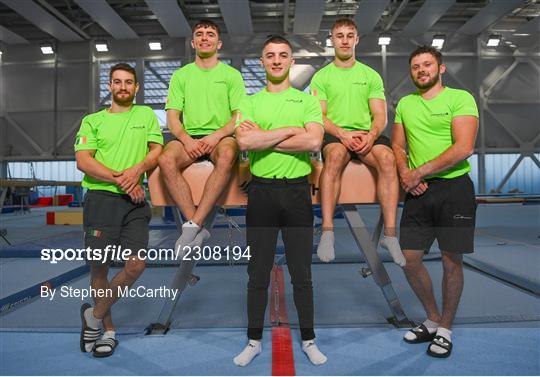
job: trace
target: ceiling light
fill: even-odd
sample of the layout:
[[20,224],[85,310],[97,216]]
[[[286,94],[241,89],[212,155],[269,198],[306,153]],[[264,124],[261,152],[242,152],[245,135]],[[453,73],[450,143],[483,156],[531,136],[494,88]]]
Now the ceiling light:
[[434,47],[438,49],[442,49],[443,46],[445,41],[445,36],[443,35],[434,35],[432,42],[432,47]]
[[391,40],[391,36],[388,34],[380,34],[378,40],[378,44],[382,46],[384,45],[385,46],[390,44]]
[[150,39],[148,43],[150,50],[161,50],[162,48],[161,43],[159,39]]
[[500,44],[501,38],[501,36],[499,35],[490,35],[487,42],[487,46],[490,47],[496,47]]
[[46,44],[41,44],[40,49],[41,47],[42,54],[46,55],[50,54],[54,54],[54,51],[52,45],[48,43],[44,43]]
[[109,51],[107,42],[105,41],[96,41],[95,43],[95,47],[98,52],[105,52]]
[[514,36],[524,37],[532,35],[529,33],[513,33]]

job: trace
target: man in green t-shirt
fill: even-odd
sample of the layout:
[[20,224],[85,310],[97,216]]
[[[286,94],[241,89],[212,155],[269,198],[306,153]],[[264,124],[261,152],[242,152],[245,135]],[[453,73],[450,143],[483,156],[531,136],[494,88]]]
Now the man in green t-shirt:
[[[402,187],[407,192],[400,227],[400,243],[406,260],[405,273],[408,281],[426,311],[427,319],[420,325],[407,332],[403,339],[410,343],[431,342],[427,351],[429,355],[441,358],[448,357],[452,351],[451,328],[460,299],[463,287],[462,253],[473,253],[476,203],[474,186],[468,174],[470,167],[467,158],[473,153],[478,126],[478,111],[474,98],[466,91],[443,86],[441,78],[446,69],[440,52],[433,47],[421,46],[412,53],[409,60],[411,77],[418,91],[402,98],[398,103],[393,131],[392,142]],[[442,255],[443,271],[442,314],[436,303],[429,274],[422,262],[423,253],[429,249],[436,238]],[[407,158],[406,145],[409,153]]]
[[[145,173],[157,166],[158,157],[162,150],[163,139],[155,113],[150,107],[133,105],[133,101],[139,86],[135,70],[126,63],[118,63],[111,68],[109,87],[112,97],[110,108],[88,115],[83,119],[76,137],[75,151],[78,169],[85,173],[82,186],[88,189],[84,202],[83,216],[84,240],[85,248],[95,251],[89,255],[91,288],[105,293],[95,297],[95,307],[85,303],[81,308],[82,328],[80,338],[80,348],[82,352],[92,352],[95,357],[104,357],[112,355],[117,344],[110,308],[119,299],[119,290],[131,286],[145,269],[144,252],[148,245],[149,235],[150,208],[145,199],[145,191],[142,184]],[[126,265],[109,282],[108,277],[109,264],[116,249]]]
[[241,367],[249,364],[261,351],[261,344],[271,271],[273,267],[278,233],[281,229],[288,268],[292,279],[294,300],[298,314],[303,350],[313,364],[321,364],[327,361],[315,343],[313,297],[311,275],[313,236],[313,215],[311,197],[307,177],[311,171],[310,152],[319,151],[323,134],[321,110],[316,98],[291,87],[289,79],[289,71],[293,62],[291,45],[284,37],[273,36],[264,43],[261,60],[266,72],[267,82],[266,88],[244,100],[240,109],[241,114],[237,123],[236,134],[241,150],[249,150],[250,169],[252,178],[248,191],[248,201],[246,219],[246,238],[251,254],[248,264],[249,279],[247,300],[248,322],[248,346],[232,361]]
[[389,251],[395,263],[403,267],[405,263],[396,234],[396,222],[399,186],[394,157],[389,139],[381,134],[387,125],[387,114],[383,83],[379,74],[371,68],[355,59],[355,48],[359,41],[356,24],[349,18],[337,19],[332,28],[331,36],[335,52],[334,61],[320,70],[313,76],[310,87],[311,91],[320,101],[323,111],[324,128],[326,132],[322,150],[324,161],[324,165],[320,179],[321,204],[323,224],[323,230],[317,251],[319,257],[324,263],[334,259],[334,211],[341,187],[341,176],[344,169],[351,159],[359,160],[376,169],[377,173],[377,181],[376,190],[384,221],[384,233],[380,244]]
[[[196,52],[195,62],[178,69],[172,76],[165,108],[167,112],[167,124],[175,140],[168,143],[159,159],[159,163],[169,193],[187,221],[182,225],[182,233],[176,244],[176,249],[182,251],[185,246],[193,247],[200,246],[211,234],[202,227],[207,216],[226,187],[238,155],[238,147],[233,137],[235,122],[235,114],[245,91],[243,80],[239,71],[219,61],[217,53],[222,44],[219,33],[219,27],[212,20],[203,20],[196,23],[193,29],[193,39],[191,43]],[[181,173],[184,169],[201,159],[210,159],[214,165],[213,171],[206,182],[199,206],[195,207],[189,185]]]

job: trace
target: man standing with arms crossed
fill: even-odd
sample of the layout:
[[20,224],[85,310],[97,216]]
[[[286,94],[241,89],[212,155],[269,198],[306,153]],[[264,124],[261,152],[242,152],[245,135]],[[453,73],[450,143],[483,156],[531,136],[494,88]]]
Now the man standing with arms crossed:
[[[228,183],[238,155],[238,148],[233,137],[235,122],[235,115],[241,100],[245,94],[245,90],[241,74],[235,69],[219,61],[217,53],[222,44],[219,33],[219,27],[212,20],[201,20],[193,28],[193,39],[191,43],[196,53],[195,62],[178,69],[171,79],[165,108],[167,112],[167,125],[176,140],[169,142],[159,159],[159,163],[168,191],[176,205],[187,220],[182,227],[182,233],[176,244],[176,249],[181,251],[184,246],[200,246],[211,235],[202,225]],[[214,169],[207,181],[198,207],[194,205],[190,188],[182,174],[183,170],[200,159],[210,159],[214,165]]]
[[[109,260],[91,261],[90,268],[91,287],[97,289],[110,289],[112,297],[96,297],[94,308],[86,303],[81,306],[82,327],[80,341],[81,352],[92,352],[95,357],[106,357],[112,355],[117,344],[111,313],[111,307],[118,299],[118,289],[132,285],[144,271],[145,261],[137,258],[137,252],[148,247],[149,233],[150,209],[145,199],[145,191],[142,185],[144,174],[157,166],[158,157],[162,150],[163,138],[156,116],[151,108],[132,104],[139,86],[135,70],[127,64],[119,63],[111,68],[110,73],[109,89],[112,95],[112,104],[109,108],[87,116],[83,119],[76,140],[75,150],[78,169],[85,173],[82,186],[88,189],[84,204],[83,221],[85,248],[105,250],[109,246],[120,246],[123,250],[130,249],[133,255],[125,261],[125,267],[108,282]],[[101,338],[101,326],[105,331]]]
[[[473,153],[478,126],[478,111],[474,98],[466,91],[443,86],[441,76],[445,71],[441,53],[432,47],[421,46],[412,53],[409,60],[411,77],[418,91],[403,98],[398,103],[393,131],[392,144],[396,159],[402,187],[407,193],[400,226],[400,242],[406,259],[405,274],[409,283],[425,309],[427,318],[422,324],[405,333],[404,340],[410,343],[431,342],[426,352],[431,356],[442,358],[450,356],[452,349],[451,328],[460,299],[464,282],[463,276],[462,253],[473,253],[476,205],[474,186],[468,174],[470,167],[467,158]],[[442,295],[443,299],[442,316],[438,310],[429,273],[421,261],[424,251],[429,249],[436,238],[442,253],[443,272]],[[407,144],[409,152],[408,158],[405,149]]]
[[328,262],[334,259],[334,212],[341,188],[341,176],[344,169],[351,159],[359,160],[377,169],[377,194],[384,220],[384,235],[381,240],[381,245],[389,251],[395,263],[403,267],[405,263],[396,234],[396,220],[399,191],[399,185],[394,158],[389,138],[381,134],[387,125],[387,114],[383,83],[379,74],[370,67],[355,60],[355,48],[359,41],[356,24],[349,18],[337,19],[332,28],[331,36],[335,52],[334,61],[317,72],[313,77],[311,83],[311,91],[320,101],[322,108],[324,125],[326,133],[322,149],[324,164],[320,179],[321,203],[323,222],[322,226],[323,230],[317,251],[320,260]]
[[311,274],[313,235],[313,214],[310,190],[307,178],[312,171],[309,153],[319,151],[322,140],[323,131],[320,107],[316,98],[290,87],[289,71],[293,61],[291,44],[281,36],[268,38],[263,47],[261,62],[266,71],[267,85],[265,89],[245,99],[241,106],[241,116],[236,131],[238,143],[242,150],[249,150],[250,167],[252,178],[248,192],[246,223],[247,230],[246,237],[252,255],[248,263],[248,346],[232,360],[239,366],[246,366],[260,353],[271,272],[273,265],[278,232],[282,232],[288,268],[292,279],[294,300],[299,319],[303,350],[314,365],[323,364],[327,360],[315,343],[313,296]]

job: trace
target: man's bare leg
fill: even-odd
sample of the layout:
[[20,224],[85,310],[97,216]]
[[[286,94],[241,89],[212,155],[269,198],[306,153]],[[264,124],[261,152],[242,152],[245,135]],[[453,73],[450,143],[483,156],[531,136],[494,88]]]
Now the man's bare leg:
[[235,140],[231,137],[226,137],[219,142],[212,153],[210,154],[210,158],[214,165],[214,168],[207,180],[204,188],[200,203],[191,219],[195,223],[202,226],[206,218],[225,189],[232,175],[232,170],[238,158],[238,147]]
[[191,219],[195,213],[196,208],[193,202],[192,195],[189,185],[183,176],[181,172],[195,161],[188,156],[181,142],[176,140],[168,143],[159,158],[159,166],[161,170],[169,193],[171,197],[176,205],[187,219]]
[[103,319],[114,303],[118,301],[119,297],[118,293],[119,288],[124,289],[125,287],[129,287],[138,279],[145,269],[145,261],[132,256],[125,261],[125,267],[115,275],[108,285],[111,295],[108,297],[96,298],[96,304],[93,313],[95,318],[99,319]]
[[406,260],[406,265],[403,270],[411,288],[422,304],[427,315],[427,318],[438,323],[442,320],[438,309],[433,291],[433,285],[429,274],[422,260],[423,254],[424,254],[423,250],[403,250]]
[[317,254],[320,260],[326,262],[333,260],[335,256],[334,249],[334,225],[333,220],[335,208],[340,193],[341,185],[341,176],[345,167],[351,159],[349,152],[345,146],[339,143],[330,143],[323,149],[324,163],[319,182],[321,197],[321,207],[323,220],[322,227],[323,232],[317,250]]
[[[91,264],[91,286],[96,289],[106,289],[107,295],[104,297],[94,297],[95,306],[89,308],[83,313],[87,324],[90,328],[98,329],[103,325],[105,332],[104,336],[114,338],[114,327],[112,323],[111,308],[114,303],[118,300],[119,296],[118,294],[119,288],[129,287],[135,282],[145,269],[145,262],[136,258],[131,258],[126,261],[125,267],[113,277],[110,283],[107,278],[109,267],[105,264],[101,264],[95,263]],[[90,353],[92,344],[86,344],[86,351]]]
[[391,149],[384,145],[375,145],[367,155],[358,155],[362,161],[377,170],[377,185],[376,187],[378,200],[382,211],[384,222],[384,235],[381,241],[381,245],[389,251],[395,263],[403,267],[406,262],[401,250],[397,237],[396,228],[396,222],[399,191],[399,183],[394,155]]
[[[423,254],[423,250],[402,250],[406,259],[406,264],[403,269],[409,284],[415,294],[420,301],[426,313],[427,319],[422,324],[427,328],[428,332],[434,336],[441,321],[441,317],[435,299],[432,282],[429,274],[425,266],[422,261]],[[407,341],[414,341],[417,337],[412,331],[408,331],[404,336]]]

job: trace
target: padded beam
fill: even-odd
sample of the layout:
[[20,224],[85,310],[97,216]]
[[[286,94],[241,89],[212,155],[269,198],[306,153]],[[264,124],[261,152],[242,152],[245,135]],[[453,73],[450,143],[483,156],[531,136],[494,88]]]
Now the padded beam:
[[[340,196],[338,200],[339,204],[359,204],[376,203],[376,183],[374,170],[361,163],[350,162],[345,169],[342,178],[342,187]],[[247,206],[247,196],[244,190],[251,178],[248,162],[241,162],[237,166],[229,185],[216,204],[220,206]],[[185,170],[183,174],[191,189],[194,203],[198,204],[201,198],[204,186],[213,169],[213,163],[206,161],[193,164]],[[168,193],[158,166],[150,175],[148,179],[152,206],[175,206]],[[313,204],[320,204],[319,185],[319,179],[323,166],[321,161],[312,160],[313,171],[309,177]]]

